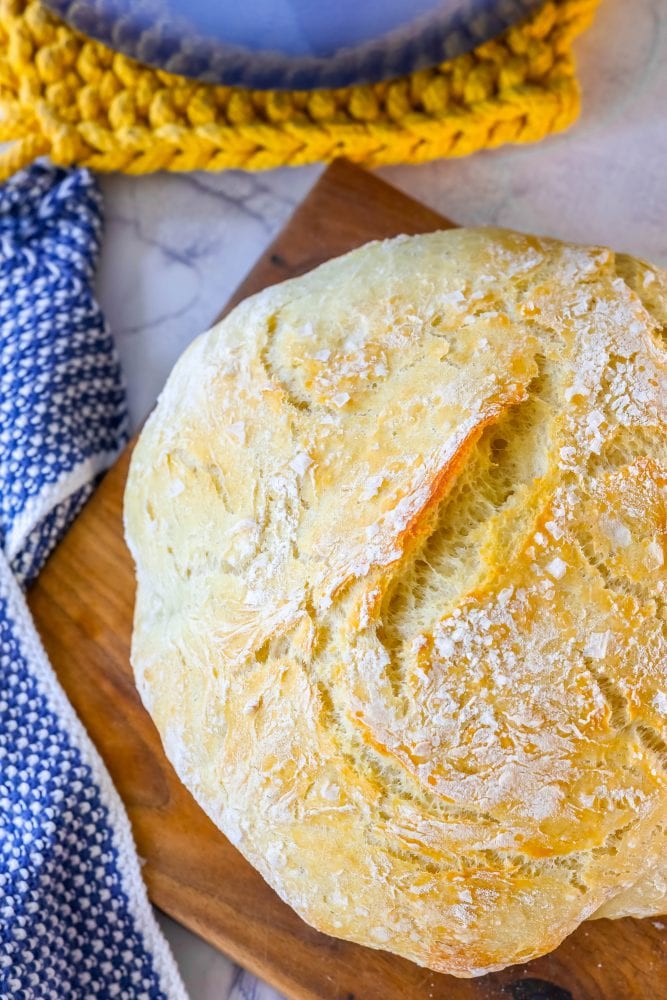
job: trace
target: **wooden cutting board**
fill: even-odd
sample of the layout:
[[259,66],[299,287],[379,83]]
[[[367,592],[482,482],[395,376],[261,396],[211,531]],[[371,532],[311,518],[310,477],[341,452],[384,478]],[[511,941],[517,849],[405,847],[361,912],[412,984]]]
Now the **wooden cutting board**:
[[[548,957],[476,980],[461,980],[429,972],[405,960],[318,934],[284,904],[208,819],[179,782],[164,755],[157,732],[138,699],[128,659],[134,591],[133,567],[122,537],[121,506],[130,450],[107,475],[28,595],[32,612],[56,673],[104,759],[129,813],[150,896],[156,905],[292,998],[315,1000],[667,1000],[667,920],[596,921],[585,924]],[[306,271],[326,259],[372,239],[451,226],[449,222],[370,175],[341,161],[329,168],[226,307],[269,284]]]

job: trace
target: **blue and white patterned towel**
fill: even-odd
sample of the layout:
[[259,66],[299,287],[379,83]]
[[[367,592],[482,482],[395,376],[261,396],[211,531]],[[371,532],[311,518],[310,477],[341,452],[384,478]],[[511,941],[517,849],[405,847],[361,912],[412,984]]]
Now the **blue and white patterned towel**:
[[0,188],[0,999],[40,1000],[74,998],[182,998],[186,997],[172,958],[148,904],[126,814],[101,761],[56,680],[32,624],[21,588],[33,579],[53,546],[91,491],[96,476],[113,460],[126,438],[125,397],[113,344],[90,288],[99,249],[101,214],[98,191],[90,173],[36,165]]

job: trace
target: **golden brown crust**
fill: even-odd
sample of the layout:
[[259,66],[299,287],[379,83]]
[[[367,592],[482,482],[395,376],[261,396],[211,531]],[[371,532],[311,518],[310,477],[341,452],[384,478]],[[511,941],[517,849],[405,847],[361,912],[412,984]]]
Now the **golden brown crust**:
[[494,230],[456,230],[368,246],[244,302],[222,323],[193,344],[176,367],[134,453],[126,500],[127,536],[137,563],[138,588],[133,657],[138,686],[180,775],[212,818],[286,900],[320,930],[399,953],[431,968],[467,977],[545,953],[588,916],[657,913],[667,904],[667,668],[664,599],[667,362],[660,329],[667,315],[667,277],[632,257]]

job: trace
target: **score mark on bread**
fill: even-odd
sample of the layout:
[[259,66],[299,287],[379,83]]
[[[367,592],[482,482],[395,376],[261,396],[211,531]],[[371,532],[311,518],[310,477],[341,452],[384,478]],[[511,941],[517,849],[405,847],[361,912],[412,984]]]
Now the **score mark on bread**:
[[497,230],[454,230],[370,245],[247,300],[189,348],[175,369],[134,453],[126,497],[126,527],[139,578],[132,659],[138,684],[178,773],[210,816],[288,903],[320,930],[396,952],[436,970],[470,977],[545,953],[587,917],[655,914],[667,908],[667,648],[665,615],[667,275],[647,264],[600,248],[584,248]]

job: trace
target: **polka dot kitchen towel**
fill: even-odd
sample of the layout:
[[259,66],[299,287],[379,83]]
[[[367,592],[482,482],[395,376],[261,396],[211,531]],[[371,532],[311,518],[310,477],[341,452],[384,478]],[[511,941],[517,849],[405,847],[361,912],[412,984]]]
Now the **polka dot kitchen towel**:
[[54,677],[28,613],[22,592],[93,488],[95,478],[111,462],[126,439],[125,398],[115,349],[91,289],[100,240],[101,208],[95,181],[89,172],[36,165],[0,187],[0,997],[33,1000],[76,998],[185,998],[174,962],[148,905],[127,817],[102,763]]

